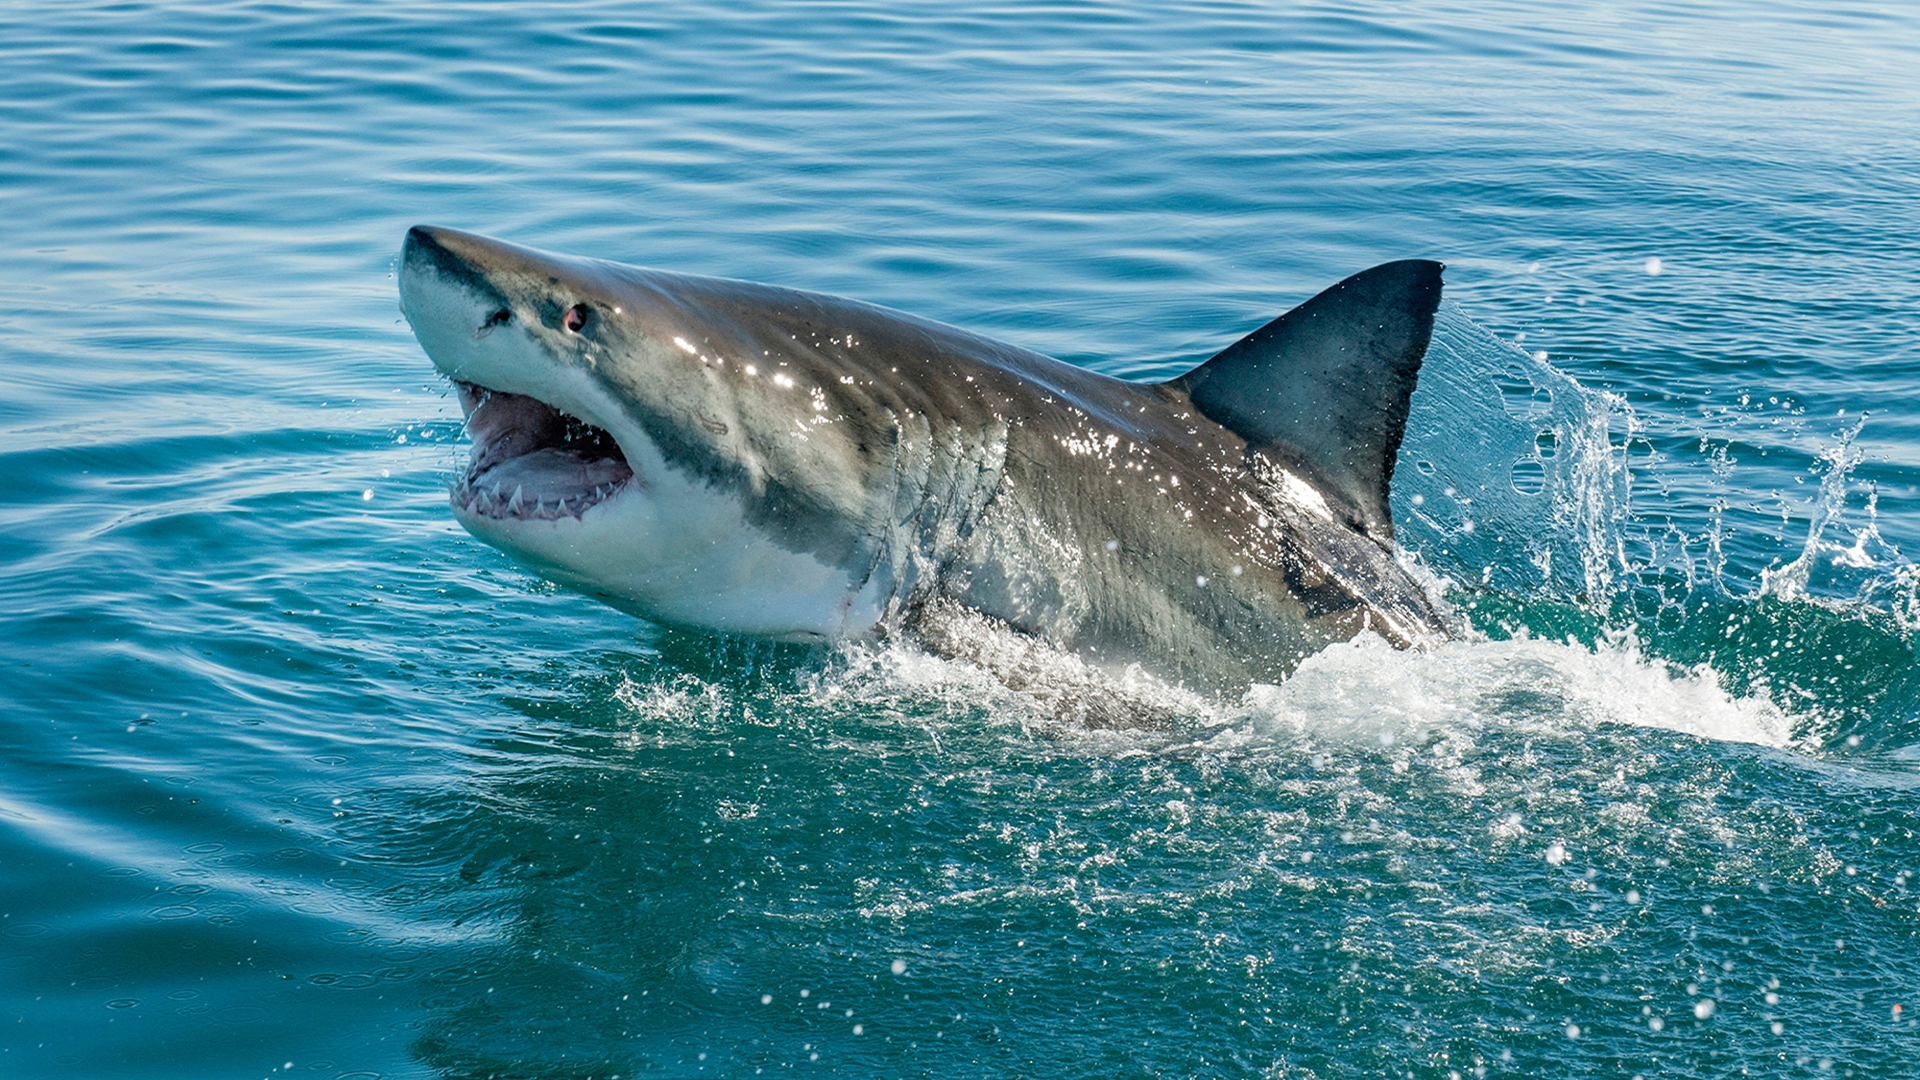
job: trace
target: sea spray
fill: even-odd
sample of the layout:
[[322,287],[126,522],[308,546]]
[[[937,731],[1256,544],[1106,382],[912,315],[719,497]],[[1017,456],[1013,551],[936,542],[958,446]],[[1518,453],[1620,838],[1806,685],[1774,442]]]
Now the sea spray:
[[[1735,514],[1731,500],[1756,437],[1728,431],[1735,423],[1780,427],[1795,438],[1808,438],[1804,417],[1793,414],[1716,412],[1716,435],[1685,444],[1657,439],[1622,397],[1583,386],[1534,353],[1490,333],[1452,305],[1443,305],[1410,425],[1395,488],[1400,543],[1421,563],[1445,568],[1444,584],[1467,638],[1556,640],[1671,664],[1675,677],[1715,684],[1732,701],[1767,703],[1766,736],[1721,735],[1745,741],[1843,747],[1905,745],[1920,714],[1920,675],[1915,675],[1916,567],[1879,532],[1878,490],[1855,478],[1866,457],[1859,440],[1868,418],[1857,416],[1818,449],[1807,469],[1817,493],[1799,503],[1777,497],[1782,522],[1803,521],[1797,541],[1781,527],[1769,560],[1746,510]],[[1704,508],[1684,504],[1703,492],[1711,499]]]

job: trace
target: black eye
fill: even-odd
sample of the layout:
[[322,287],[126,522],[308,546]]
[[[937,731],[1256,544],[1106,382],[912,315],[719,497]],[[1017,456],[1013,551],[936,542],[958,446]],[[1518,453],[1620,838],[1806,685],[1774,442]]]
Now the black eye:
[[590,310],[586,304],[576,304],[565,312],[563,319],[563,324],[566,330],[577,333],[586,325],[590,315]]
[[483,324],[484,328],[504,325],[511,320],[511,312],[506,309],[500,309],[491,314]]

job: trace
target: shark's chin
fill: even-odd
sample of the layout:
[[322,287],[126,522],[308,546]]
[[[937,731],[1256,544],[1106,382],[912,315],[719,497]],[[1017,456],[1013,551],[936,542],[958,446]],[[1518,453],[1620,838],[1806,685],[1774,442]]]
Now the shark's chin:
[[515,522],[578,520],[591,510],[640,486],[640,481],[616,440],[606,431],[528,396],[495,391],[469,383],[456,383],[474,447],[466,469],[453,485],[449,497],[457,516],[470,527]]

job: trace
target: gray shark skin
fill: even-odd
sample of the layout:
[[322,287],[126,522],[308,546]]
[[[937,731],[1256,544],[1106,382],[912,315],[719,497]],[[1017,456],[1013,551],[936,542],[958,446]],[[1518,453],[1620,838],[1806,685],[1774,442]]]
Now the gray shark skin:
[[[1439,263],[1392,262],[1346,279],[1177,379],[1153,385],[1114,379],[933,321],[833,296],[550,254],[451,229],[417,226],[406,237],[399,273],[402,310],[430,359],[458,387],[475,448],[450,497],[460,524],[538,574],[649,619],[716,632],[805,641],[902,634],[937,652],[976,660],[1016,689],[1047,691],[1047,655],[1099,672],[1140,671],[1212,696],[1284,679],[1304,657],[1369,628],[1402,648],[1442,641],[1448,632],[1430,600],[1395,560],[1387,488],[1441,288]],[[1096,708],[1082,719],[1121,722]]]

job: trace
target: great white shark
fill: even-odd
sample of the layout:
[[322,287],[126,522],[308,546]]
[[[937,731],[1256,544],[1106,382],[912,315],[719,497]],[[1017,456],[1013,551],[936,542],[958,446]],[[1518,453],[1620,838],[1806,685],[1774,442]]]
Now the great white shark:
[[810,641],[901,635],[939,653],[971,660],[1059,712],[1099,724],[1155,718],[1107,699],[1098,677],[1137,670],[1213,697],[1284,679],[1304,657],[1368,629],[1405,648],[1444,640],[1448,630],[1433,602],[1396,559],[1388,487],[1441,290],[1441,264],[1415,259],[1384,264],[1341,281],[1174,380],[1149,384],[1116,379],[938,322],[836,296],[548,253],[445,227],[416,226],[406,236],[398,274],[401,308],[428,357],[456,386],[473,446],[468,466],[451,487],[452,513],[469,532],[544,577],[651,620],[723,634]]

